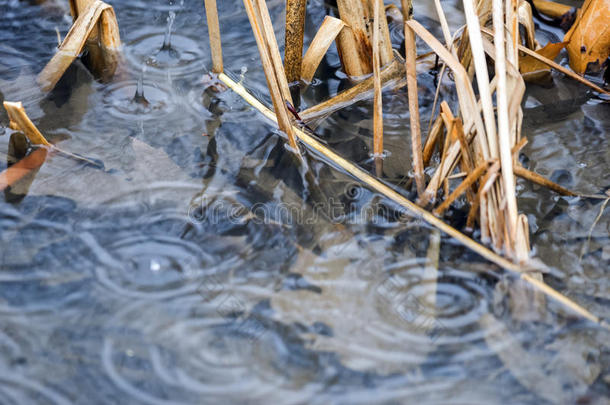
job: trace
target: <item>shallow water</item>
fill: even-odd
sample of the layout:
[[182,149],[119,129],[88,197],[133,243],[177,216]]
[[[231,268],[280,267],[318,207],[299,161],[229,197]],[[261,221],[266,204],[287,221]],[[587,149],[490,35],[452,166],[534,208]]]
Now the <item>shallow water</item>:
[[[11,0],[0,3],[0,100],[22,100],[30,116],[46,136],[64,149],[104,163],[102,169],[61,155],[50,156],[35,177],[12,188],[0,205],[0,404],[129,403],[140,404],[207,403],[366,403],[604,403],[610,393],[609,333],[579,318],[551,300],[537,313],[523,313],[509,300],[524,289],[513,277],[409,215],[312,154],[306,156],[318,190],[293,162],[276,130],[232,92],[217,93],[206,78],[210,63],[203,5],[193,1],[113,1],[124,42],[124,65],[112,84],[97,83],[78,61],[50,95],[40,94],[33,81],[57,46],[56,26],[64,37],[71,23],[62,0],[39,6]],[[608,106],[568,79],[555,74],[553,87],[530,86],[526,97],[524,131],[529,140],[521,158],[532,169],[582,193],[598,193],[609,187]],[[552,268],[546,282],[604,318],[610,316],[607,269],[610,262],[608,215],[598,216],[602,202],[559,197],[544,189],[519,182],[520,209],[528,215],[536,256]],[[241,1],[219,1],[226,70],[266,102],[266,84]],[[370,170],[371,101],[365,101],[329,116],[315,129],[322,139],[343,155]],[[397,184],[410,170],[405,89],[385,93],[386,179]],[[304,93],[303,106],[325,99],[345,86],[334,49],[319,72],[321,79]],[[431,115],[434,87],[430,74],[420,74],[423,120]],[[6,169],[10,135],[4,110],[0,114],[0,169]],[[321,1],[309,1],[308,39],[324,17]],[[268,1],[281,44],[282,1]],[[428,9],[416,6],[416,17],[438,31]],[[460,26],[459,6],[450,3],[452,28]],[[147,104],[132,102],[140,81]],[[172,13],[170,47],[163,47]],[[398,47],[402,33],[392,26],[392,37]],[[438,271],[432,263],[438,249]]]

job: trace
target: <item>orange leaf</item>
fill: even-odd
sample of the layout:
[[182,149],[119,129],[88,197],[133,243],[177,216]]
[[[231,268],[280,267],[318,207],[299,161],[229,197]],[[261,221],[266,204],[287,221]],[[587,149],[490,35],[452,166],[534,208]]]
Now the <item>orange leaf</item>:
[[566,14],[571,12],[572,7],[559,3],[551,1],[543,0],[533,0],[534,5],[539,12],[547,16],[554,18],[563,18]]
[[584,74],[587,70],[592,71],[599,71],[602,65],[610,55],[610,25],[608,22],[610,18],[610,0],[586,0],[582,8],[578,13],[577,20],[565,36],[564,41],[568,43],[566,47],[570,60],[570,65],[575,72],[579,74]]
[[[550,71],[550,67],[546,64],[528,55],[520,57],[519,64],[520,71],[525,81],[532,82],[538,81],[546,79]],[[540,55],[552,60],[554,60],[565,46],[565,43],[561,42],[562,43],[550,43],[535,52]]]

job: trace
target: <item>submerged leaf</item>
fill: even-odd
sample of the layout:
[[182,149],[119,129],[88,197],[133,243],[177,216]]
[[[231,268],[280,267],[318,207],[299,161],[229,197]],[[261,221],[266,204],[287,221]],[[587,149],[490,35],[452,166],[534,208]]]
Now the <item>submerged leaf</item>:
[[608,19],[610,15],[610,0],[587,0],[579,12],[575,23],[565,36],[564,40],[567,44],[566,48],[568,51],[571,67],[577,74],[584,74],[587,70],[596,72],[600,70],[602,66],[610,55],[610,27],[608,23]]

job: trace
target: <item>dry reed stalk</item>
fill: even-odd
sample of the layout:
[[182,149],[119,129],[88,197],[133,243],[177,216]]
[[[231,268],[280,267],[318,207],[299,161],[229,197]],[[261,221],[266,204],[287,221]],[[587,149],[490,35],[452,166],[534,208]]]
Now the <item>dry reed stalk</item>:
[[257,7],[257,15],[259,18],[261,31],[267,47],[273,66],[275,75],[284,101],[287,101],[294,105],[285,72],[278,46],[269,12],[267,7],[266,0],[254,0]]
[[[406,22],[414,32],[435,51],[441,60],[450,67],[456,76],[455,82],[461,109],[461,113],[464,118],[465,133],[469,133],[473,124],[477,133],[484,134],[485,129],[480,115],[475,96],[466,71],[454,55],[450,52],[427,30],[419,23],[413,20]],[[487,149],[487,145],[483,142],[481,137],[475,137],[478,141],[478,145],[481,150]],[[487,155],[484,152],[483,156]]]
[[85,10],[80,14],[72,26],[56,54],[52,58],[38,76],[37,80],[43,91],[48,91],[52,90],[74,60],[79,56],[86,44],[87,40],[94,29],[98,28],[98,21],[103,12],[112,8],[102,1],[96,0]]
[[474,162],[469,148],[469,144],[465,137],[463,125],[461,119],[454,117],[447,102],[444,100],[441,104],[441,116],[447,128],[452,127],[451,136],[451,140],[457,140],[460,144],[460,150],[463,168],[468,174],[474,167]]
[[[310,121],[320,117],[326,116],[338,110],[370,97],[370,93],[374,88],[374,77],[369,77],[350,88],[323,102],[309,108],[300,113],[301,118],[306,121]],[[380,78],[383,88],[398,81],[395,87],[399,87],[405,84],[399,81],[404,79],[404,65],[396,60],[381,70]]]
[[304,33],[306,12],[307,0],[286,0],[286,16],[285,39],[285,50],[284,65],[286,73],[286,78],[289,83],[296,82],[301,78],[302,67],[303,49]]
[[423,163],[424,167],[427,167],[433,155],[435,147],[436,146],[444,128],[444,123],[441,116],[437,116],[430,130],[425,142],[423,152]]
[[[493,21],[495,34],[494,43],[496,48],[495,59],[495,65],[496,75],[498,78],[496,96],[498,115],[498,127],[499,149],[503,187],[503,193],[507,203],[507,229],[509,236],[508,243],[513,244],[518,235],[517,232],[517,222],[518,214],[515,190],[516,184],[513,171],[513,160],[511,151],[510,130],[506,65],[506,50],[504,32],[504,21],[503,0],[493,0]],[[527,260],[530,252],[519,250],[516,252],[518,260]],[[471,32],[471,37],[475,36]],[[477,34],[481,35],[480,30]]]
[[425,201],[424,195],[426,184],[425,186],[424,166],[422,152],[421,129],[419,109],[417,76],[416,63],[417,55],[415,35],[412,29],[405,22],[411,19],[410,13],[412,9],[412,5],[410,1],[404,0],[402,2],[404,23],[405,49],[405,66],[406,74],[410,121],[410,130],[412,159],[412,163],[416,185],[418,198],[423,202]]
[[447,49],[451,49],[453,41],[452,38],[446,17],[439,0],[434,0],[435,6],[440,23],[444,38]]
[[358,77],[372,73],[372,64],[370,63],[371,45],[368,35],[365,23],[365,17],[364,8],[361,0],[337,0],[337,4],[341,20],[345,23],[347,27],[341,31],[337,39],[337,47],[346,75],[353,77]]
[[[526,265],[513,263],[468,237],[442,221],[431,213],[421,208],[393,189],[352,163],[343,158],[297,127],[293,127],[294,132],[303,143],[314,151],[327,159],[334,166],[346,172],[385,197],[403,207],[416,216],[422,219],[432,226],[454,238],[459,242],[488,260],[513,273],[543,293],[557,300],[563,305],[586,319],[598,324],[607,329],[610,327],[589,311],[550,287],[543,282],[532,277],[527,272],[531,270]],[[253,96],[241,85],[235,82],[224,74],[220,74],[219,79],[252,106],[273,122],[277,123],[277,116]]]
[[[380,66],[384,66],[391,62],[394,58],[394,51],[392,47],[391,39],[385,9],[382,3],[382,9],[378,23],[379,34],[378,37],[380,62]],[[374,19],[374,14],[377,0],[362,0],[367,2],[367,6],[365,9],[365,17],[369,20]],[[373,24],[370,28],[370,33],[369,37],[372,38],[375,29]]]
[[494,158],[498,158],[498,147],[496,137],[496,126],[493,102],[489,82],[489,75],[487,67],[480,29],[479,17],[475,12],[473,2],[475,0],[463,0],[464,10],[469,34],[470,48],[473,58],[477,81],[483,112],[485,128],[485,133],[477,132],[481,136],[486,136],[487,143],[487,147],[483,149],[483,156],[485,159]]
[[[112,6],[102,12],[98,22],[98,26],[94,28],[88,37],[85,46],[88,52],[87,65],[94,75],[96,77],[106,81],[110,80],[113,76],[119,63],[120,55],[119,51],[121,44],[118,25],[114,11]],[[93,4],[94,0],[70,0],[70,5],[72,16],[74,21]]]
[[581,194],[579,194],[569,190],[557,184],[534,172],[528,170],[517,165],[514,168],[514,174],[522,178],[547,188],[561,195],[566,196],[577,196]]
[[31,144],[36,145],[52,146],[33,123],[27,115],[21,102],[12,102],[4,101],[3,104],[7,112],[10,122],[10,126],[12,129],[22,131],[27,137]]
[[330,16],[326,16],[310,45],[302,61],[302,68],[300,77],[306,84],[311,82],[320,63],[332,43],[339,34],[345,25],[345,23],[341,20]]
[[4,102],[3,104],[8,114],[10,121],[10,128],[23,132],[31,144],[44,146],[66,157],[87,163],[93,166],[99,167],[99,163],[86,158],[63,150],[48,142],[42,134],[29,118],[21,102]]
[[259,18],[251,0],[243,0],[246,10],[259,51],[268,86],[278,119],[278,124],[280,129],[287,134],[290,146],[294,149],[298,151],[298,147],[291,122],[286,109],[285,100],[282,95],[274,67],[271,58],[269,50],[258,22]]
[[376,172],[378,176],[382,176],[383,142],[383,119],[382,92],[380,66],[380,31],[379,22],[381,11],[380,0],[373,0],[374,4],[373,33],[372,39],[373,43],[373,50],[372,54],[373,58],[374,97],[374,110],[373,125],[374,129],[373,134],[374,138],[373,147],[374,156],[376,167]]
[[[487,171],[483,178],[481,179],[477,194],[470,208],[468,216],[467,215],[466,229],[473,230],[477,214],[480,210],[481,202],[484,198],[487,189],[490,185],[494,183],[499,174],[500,166],[499,161],[496,161]],[[486,216],[482,215],[480,219],[485,220]],[[484,228],[482,224],[481,226],[482,229],[487,229],[487,227]]]
[[215,73],[222,73],[224,69],[223,64],[222,47],[219,23],[218,13],[216,0],[205,0],[205,7],[209,38],[213,66],[211,70]]
[[34,172],[42,166],[46,160],[48,152],[48,148],[37,148],[28,155],[19,161],[0,173],[0,191],[4,191],[8,187],[12,186],[29,174]]
[[433,211],[434,215],[441,216],[450,206],[455,200],[465,192],[484,174],[486,170],[489,165],[488,162],[483,162],[469,174],[451,194],[446,198],[444,202]]

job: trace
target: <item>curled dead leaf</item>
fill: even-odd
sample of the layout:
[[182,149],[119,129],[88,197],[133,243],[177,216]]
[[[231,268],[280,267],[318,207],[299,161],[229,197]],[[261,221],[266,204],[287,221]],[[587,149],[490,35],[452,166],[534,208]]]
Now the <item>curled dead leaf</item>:
[[586,0],[582,8],[578,13],[576,21],[572,27],[567,33],[564,39],[569,56],[571,68],[578,74],[583,74],[588,71],[594,72],[599,71],[610,55],[610,25],[607,23],[610,15],[610,0]]

